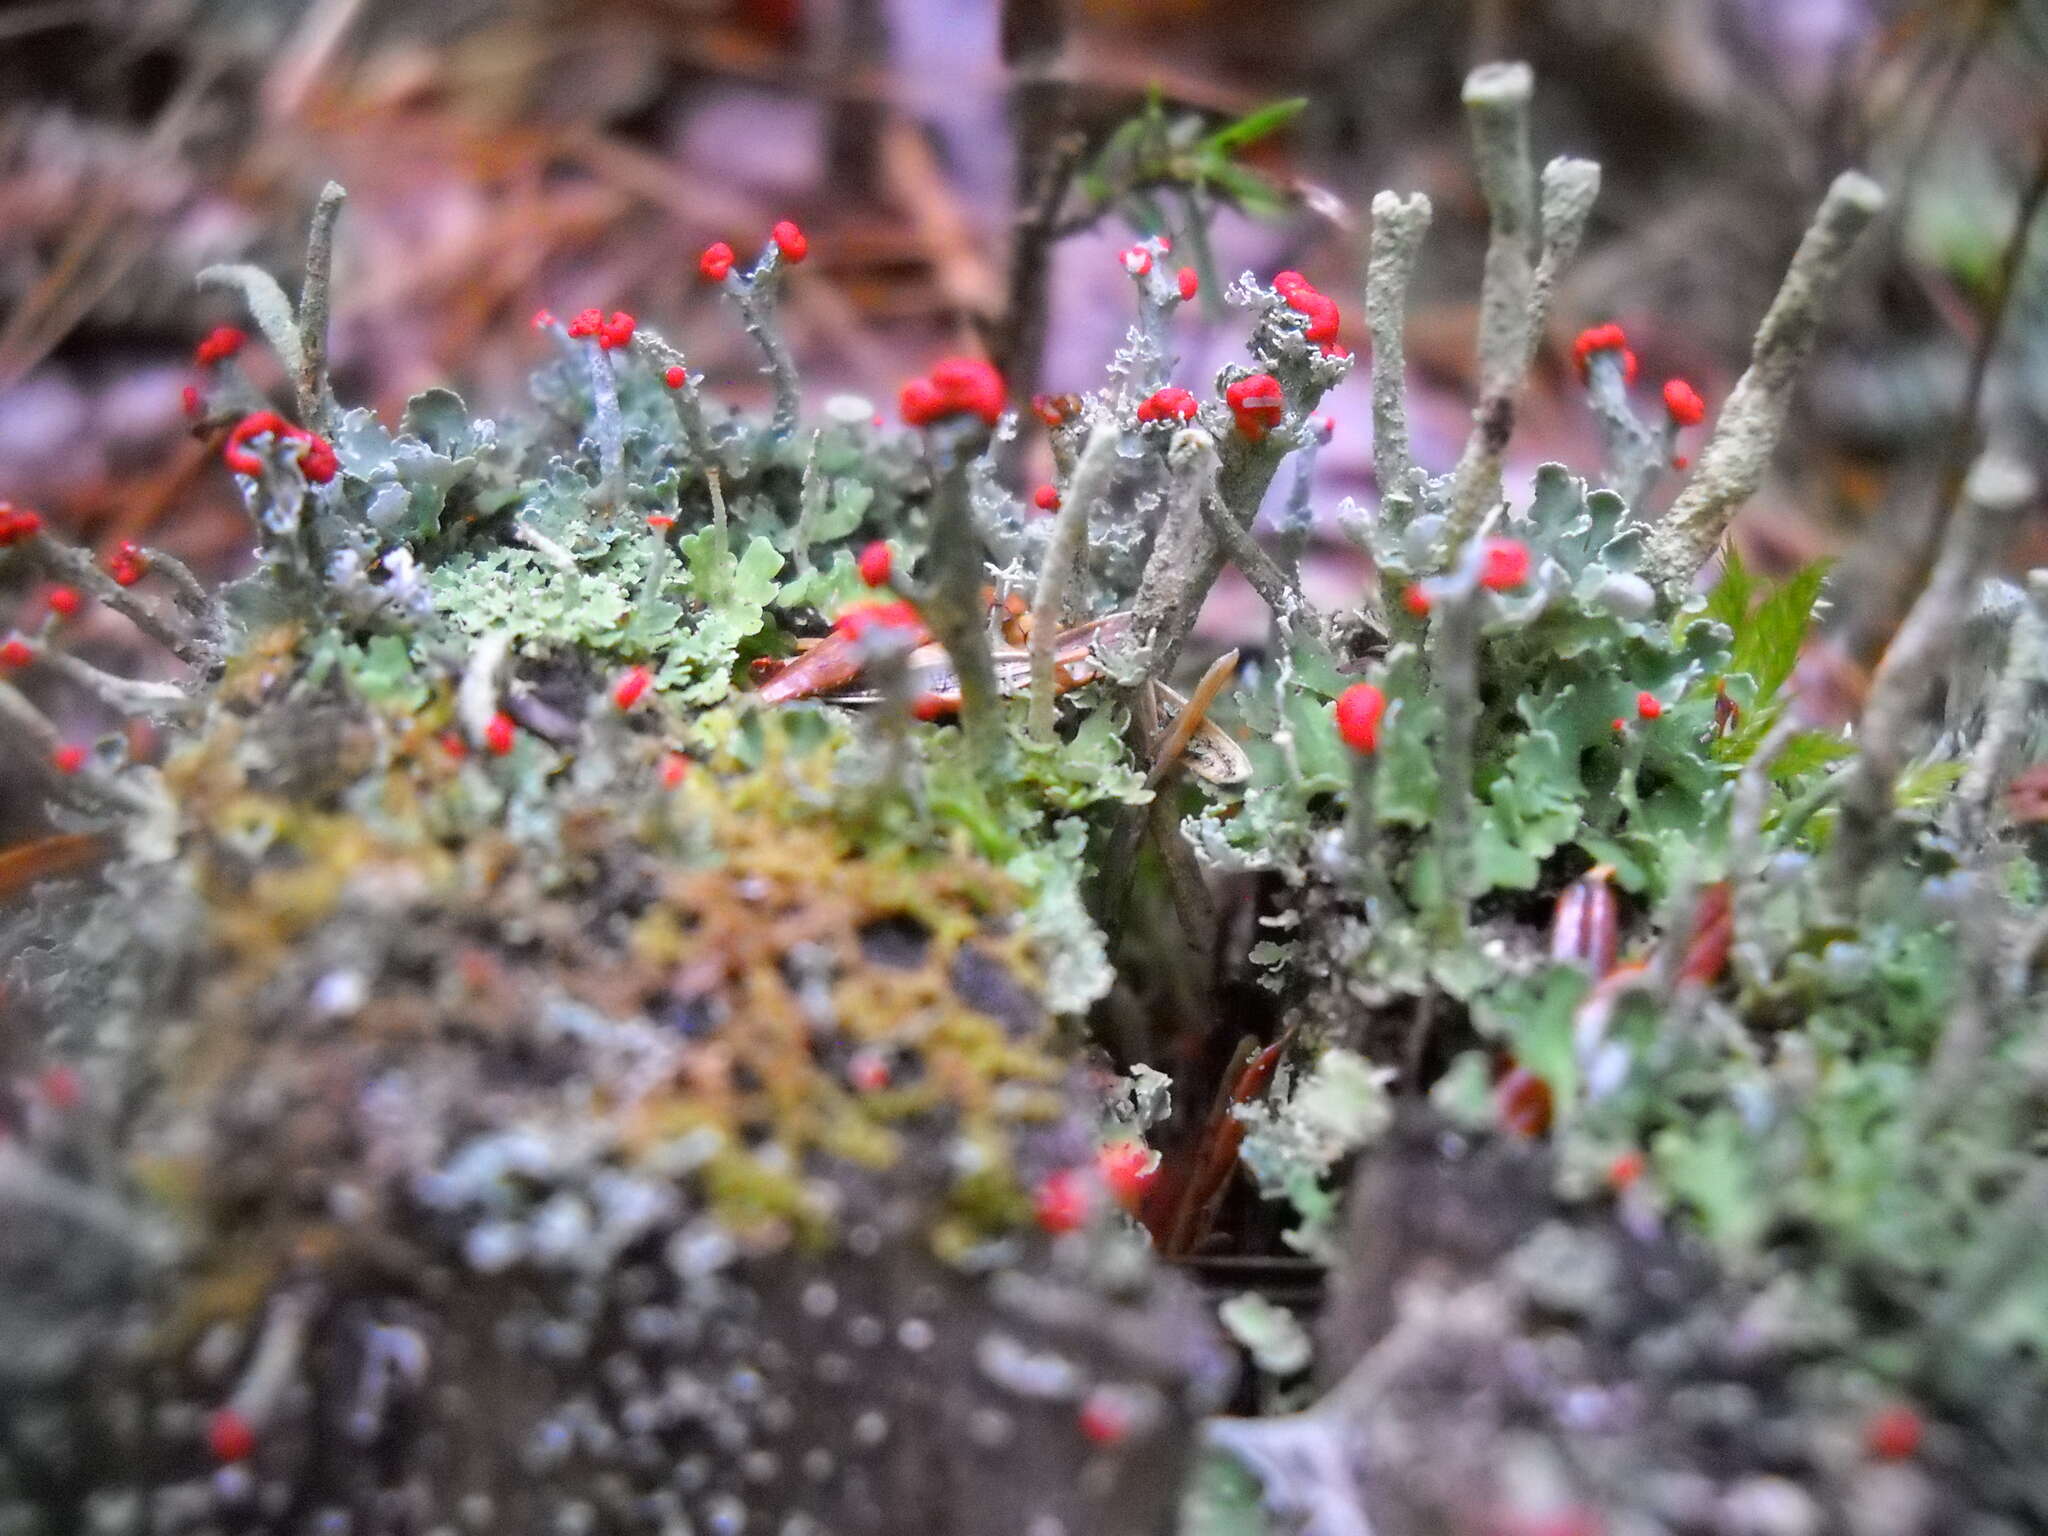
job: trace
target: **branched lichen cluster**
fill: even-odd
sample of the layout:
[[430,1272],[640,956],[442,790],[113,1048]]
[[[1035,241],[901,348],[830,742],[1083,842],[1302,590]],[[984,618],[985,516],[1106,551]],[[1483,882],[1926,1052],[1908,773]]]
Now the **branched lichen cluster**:
[[[1199,389],[1176,379],[1172,321],[1191,293],[1154,237],[1126,252],[1138,317],[1098,391],[1033,401],[1059,473],[1045,500],[1006,483],[1016,425],[986,364],[953,358],[904,393],[908,431],[843,398],[808,414],[774,311],[804,247],[781,232],[749,270],[705,255],[774,382],[768,421],[725,410],[671,345],[627,316],[539,323],[534,415],[501,425],[430,389],[393,424],[331,398],[323,336],[338,188],[322,197],[299,301],[264,273],[225,271],[294,381],[297,423],[272,414],[231,360],[206,385],[256,528],[257,569],[217,594],[156,551],[126,551],[120,580],[45,528],[10,516],[0,559],[106,601],[186,666],[176,685],[119,679],[64,653],[49,628],[22,640],[31,680],[164,725],[162,766],[65,743],[26,687],[0,680],[12,765],[39,775],[75,868],[0,928],[29,1084],[0,1125],[1,1278],[0,1532],[1160,1530],[1229,1374],[1189,1289],[1144,1252],[1201,1253],[1240,1170],[1280,1214],[1288,1252],[1329,1268],[1331,1301],[1314,1337],[1264,1295],[1226,1303],[1266,1415],[1210,1422],[1189,1530],[1522,1531],[1590,1507],[1628,1531],[1849,1529],[1863,1461],[1911,1458],[1857,1447],[1859,1416],[1910,1400],[1931,1446],[1908,1494],[1956,1529],[2023,1530],[2045,1519],[2041,1121],[2042,593],[1986,582],[2028,487],[1997,453],[1978,465],[1934,577],[1847,734],[1808,724],[1792,678],[1822,573],[1760,592],[1732,551],[1711,593],[1694,584],[1763,474],[1824,303],[1880,196],[1852,172],[1830,190],[1691,477],[1659,515],[1655,489],[1696,400],[1653,428],[1635,415],[1626,342],[1592,335],[1579,358],[1610,463],[1505,482],[1518,400],[1599,184],[1589,162],[1531,159],[1527,69],[1490,66],[1465,92],[1490,217],[1472,437],[1443,474],[1415,462],[1403,396],[1402,314],[1431,220],[1423,197],[1378,197],[1364,270],[1378,503],[1339,516],[1373,565],[1356,599],[1320,612],[1298,580],[1321,399],[1353,370],[1328,300],[1297,275],[1231,284],[1247,354]],[[1237,1049],[1212,1109],[1135,1060],[1115,956],[1214,957],[1217,876],[1258,871],[1254,965],[1279,1025]],[[1182,667],[1204,599],[1232,564],[1273,611],[1264,653]],[[1278,537],[1252,525],[1291,458]],[[1097,1072],[1094,1024],[1129,1075]]]

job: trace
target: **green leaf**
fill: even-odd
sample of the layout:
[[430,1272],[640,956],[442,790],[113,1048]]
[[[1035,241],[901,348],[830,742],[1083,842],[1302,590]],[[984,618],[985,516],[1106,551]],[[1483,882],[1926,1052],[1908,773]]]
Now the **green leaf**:
[[1114,130],[1097,155],[1083,178],[1084,191],[1095,202],[1108,202],[1113,194],[1114,184],[1128,167],[1124,163],[1132,159],[1149,131],[1150,125],[1145,116],[1139,115],[1126,120]]
[[1257,109],[1211,133],[1200,142],[1201,149],[1228,154],[1237,151],[1271,135],[1299,115],[1308,105],[1308,98],[1298,97],[1277,101]]
[[1912,766],[1901,773],[1895,787],[1895,803],[1902,810],[1923,810],[1938,804],[1960,780],[1967,768],[1963,762],[1952,759],[1936,759]]
[[1773,764],[1772,777],[1780,783],[1794,782],[1854,754],[1854,746],[1842,735],[1822,730],[1811,730],[1794,736]]
[[1754,585],[1737,547],[1731,542],[1726,546],[1721,577],[1707,598],[1705,616],[1726,625],[1733,634],[1743,632],[1754,597]]
[[1233,201],[1247,216],[1268,220],[1278,219],[1288,212],[1289,202],[1261,173],[1227,162],[1218,162],[1204,167],[1204,177],[1223,195]]
[[1734,670],[1747,673],[1756,681],[1758,705],[1770,702],[1793,672],[1828,569],[1826,561],[1809,564],[1764,598],[1735,630],[1735,644],[1731,665]]

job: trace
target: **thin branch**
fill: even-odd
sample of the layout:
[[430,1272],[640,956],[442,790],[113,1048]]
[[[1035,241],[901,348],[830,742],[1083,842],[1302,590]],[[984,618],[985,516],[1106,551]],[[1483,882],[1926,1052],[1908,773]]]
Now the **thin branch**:
[[1783,427],[1796,375],[1818,336],[1822,313],[1841,277],[1858,236],[1884,206],[1884,194],[1877,184],[1857,171],[1837,175],[1794,256],[1782,284],[1754,339],[1750,364],[1729,395],[1695,473],[1663,519],[1648,534],[1643,570],[1667,602],[1677,602],[1718,546],[1735,513],[1756,491]]
[[[1169,672],[1224,564],[1226,554],[1211,525],[1212,513],[1230,519],[1240,531],[1249,525],[1260,505],[1290,441],[1277,431],[1257,445],[1236,437],[1230,461],[1218,464],[1219,455],[1207,433],[1183,431],[1174,438],[1177,455],[1170,449],[1167,508],[1134,600],[1130,630],[1140,651],[1148,656],[1143,675],[1156,678]],[[1204,501],[1213,494],[1220,504],[1212,510]]]
[[1463,538],[1485,513],[1500,502],[1502,467],[1525,382],[1555,294],[1560,273],[1576,253],[1600,185],[1599,167],[1590,161],[1562,157],[1547,164],[1542,179],[1541,252],[1527,291],[1519,354],[1512,369],[1482,370],[1483,391],[1468,441],[1453,476],[1450,498],[1454,538]]
[[515,540],[533,549],[558,570],[573,574],[578,570],[577,561],[571,552],[561,544],[524,521],[516,520],[510,525],[510,531]]
[[1184,433],[1175,442],[1188,442],[1177,459],[1170,459],[1167,507],[1134,599],[1131,631],[1147,658],[1143,675],[1157,678],[1169,672],[1174,658],[1222,564],[1223,555],[1205,515],[1204,501],[1213,493],[1218,473],[1215,452],[1200,453],[1199,444]]
[[28,547],[31,557],[60,582],[82,588],[101,603],[128,618],[141,631],[188,665],[201,666],[209,659],[202,644],[172,625],[155,608],[109,576],[88,553],[45,532],[39,532]]
[[0,724],[7,726],[0,736],[12,737],[17,744],[25,744],[43,777],[48,794],[91,812],[146,813],[156,808],[153,798],[136,785],[111,774],[90,758],[74,772],[59,772],[54,765],[55,755],[63,744],[59,731],[25,695],[8,683],[0,682]]
[[1198,862],[1183,833],[1173,795],[1162,792],[1144,808],[1145,823],[1158,850],[1168,893],[1184,938],[1192,953],[1194,973],[1207,974],[1213,967],[1212,948],[1217,926],[1215,901]]
[[1961,973],[1936,1047],[1917,1094],[1911,1130],[1915,1141],[1922,1143],[1958,1108],[1990,1044],[1994,1013],[2000,1000],[2006,927],[2011,908],[2001,895],[1994,872],[1980,859],[1961,873],[1964,883],[1963,908],[1956,924]]
[[1537,225],[1536,179],[1529,148],[1528,111],[1533,91],[1533,73],[1524,63],[1482,65],[1467,77],[1463,93],[1481,186],[1489,210],[1490,230],[1482,277],[1478,346],[1480,398],[1470,439],[1453,478],[1449,531],[1452,549],[1458,547],[1489,508],[1484,462],[1497,459],[1511,430],[1514,393],[1526,364],[1534,274],[1531,252]]
[[1483,540],[1471,538],[1457,568],[1437,586],[1433,632],[1434,685],[1443,721],[1437,761],[1439,796],[1433,832],[1441,887],[1435,925],[1438,943],[1449,946],[1462,940],[1470,891],[1475,737],[1480,712],[1478,651]]
[[1372,340],[1371,377],[1375,471],[1383,506],[1387,496],[1407,493],[1418,469],[1413,458],[1405,409],[1405,324],[1408,292],[1420,249],[1431,223],[1432,205],[1420,192],[1405,198],[1384,190],[1372,202],[1373,225],[1366,283],[1366,312]]
[[2003,545],[2016,518],[2034,497],[2035,479],[2022,463],[2003,455],[1986,454],[1971,471],[1946,544],[1927,585],[1905,619],[1874,674],[1857,733],[1858,755],[1846,772],[1840,818],[1833,849],[1835,873],[1827,888],[1845,911],[1850,910],[1876,861],[1892,818],[1894,790],[1929,689],[1946,670],[1981,574]]
[[692,373],[682,352],[657,335],[641,327],[636,332],[633,345],[647,355],[656,371],[664,375],[673,367],[682,371],[682,384],[669,391],[682,431],[685,444],[694,456],[708,465],[715,455],[715,447],[708,428],[701,390],[702,376]]
[[2032,707],[2044,659],[2048,661],[2048,571],[2034,571],[2028,578],[2028,599],[2009,629],[2005,659],[1986,707],[1984,725],[1955,798],[1960,832],[1966,846],[1980,842],[1991,825],[1999,790],[2008,778],[2014,753],[2032,722]]
[[1934,566],[1945,536],[1948,512],[1953,506],[1953,486],[1977,450],[1978,423],[1990,369],[2000,342],[2039,212],[2048,196],[2048,136],[2044,136],[2032,176],[2019,201],[2015,226],[2001,254],[1998,271],[1981,328],[1971,356],[1954,437],[1937,494],[1944,499],[1927,520],[1927,532],[1913,560],[1913,586]]
[[139,553],[148,568],[163,576],[172,587],[174,599],[180,607],[197,618],[212,620],[218,612],[215,600],[190,569],[181,561],[156,547],[142,546]]
[[1111,421],[1096,424],[1082,453],[1046,544],[1032,609],[1029,642],[1030,673],[1029,728],[1033,739],[1044,744],[1054,741],[1056,693],[1054,672],[1058,634],[1063,624],[1067,586],[1085,542],[1091,508],[1104,499],[1115,474],[1120,429]]
[[601,479],[599,495],[608,507],[616,509],[624,500],[624,427],[611,355],[595,338],[585,341],[586,364],[592,394],[593,412],[592,432],[597,444]]
[[1541,177],[1541,228],[1539,256],[1531,290],[1529,318],[1522,365],[1516,376],[1517,385],[1524,378],[1548,323],[1562,270],[1575,258],[1601,185],[1601,168],[1596,162],[1562,155],[1547,163]]
[[743,275],[736,272],[728,274],[723,287],[740,309],[743,327],[763,353],[765,371],[771,378],[776,401],[770,429],[778,439],[793,435],[800,415],[800,387],[795,363],[773,322],[783,266],[778,246],[770,243],[751,271]]
[[1763,830],[1772,791],[1771,769],[1802,726],[1795,712],[1787,710],[1766,734],[1740,772],[1732,795],[1729,868],[1731,886],[1732,962],[1747,985],[1760,985],[1767,972],[1764,945],[1766,928],[1763,906],[1767,893],[1763,870]]
[[1669,457],[1657,431],[1641,421],[1629,400],[1626,366],[1622,355],[1614,349],[1600,349],[1586,360],[1587,401],[1602,435],[1604,484],[1618,492],[1633,513],[1639,511],[1656,474]]
[[104,671],[60,649],[45,646],[37,649],[40,662],[93,695],[113,710],[124,715],[157,715],[182,710],[194,704],[192,696],[175,684],[128,678]]
[[799,575],[809,575],[814,568],[810,551],[813,527],[822,512],[830,483],[819,469],[819,457],[824,433],[815,429],[811,435],[799,491],[797,517],[790,536],[790,556]]
[[338,182],[328,181],[321,192],[311,222],[298,314],[299,353],[296,384],[301,420],[308,427],[323,434],[332,432],[336,411],[328,379],[327,345],[329,322],[333,231],[347,192]]
[[[1020,136],[1017,142],[1027,146],[1044,143],[1043,161],[1034,170],[1025,167],[1026,183],[1015,219],[1006,282],[1006,310],[992,349],[999,369],[1018,394],[1026,397],[1036,389],[1043,360],[1053,253],[1059,238],[1057,219],[1069,186],[1088,146],[1085,134],[1055,126],[1065,115],[1065,85],[1050,80],[1018,85],[1019,122],[1028,115],[1042,125],[1029,131],[1035,134],[1051,129],[1043,138]],[[1057,97],[1051,105],[1024,107],[1027,98]]]
[[1222,550],[1284,627],[1293,628],[1306,609],[1298,588],[1279,564],[1259,545],[1249,530],[1239,524],[1216,495],[1201,497],[1200,509]]
[[994,768],[1003,743],[1003,719],[981,590],[986,566],[983,543],[975,527],[968,486],[968,452],[980,439],[979,422],[970,427],[958,424],[933,434],[940,462],[931,505],[931,539],[927,560],[932,568],[931,586],[920,607],[925,621],[952,661],[961,696],[959,722],[971,758],[983,771]]

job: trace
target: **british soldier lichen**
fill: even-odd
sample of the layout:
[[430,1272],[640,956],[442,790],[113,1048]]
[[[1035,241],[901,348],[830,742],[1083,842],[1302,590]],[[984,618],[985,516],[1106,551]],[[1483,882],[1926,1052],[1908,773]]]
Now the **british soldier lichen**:
[[[1765,320],[1697,471],[1655,511],[1707,402],[1671,378],[1648,423],[1635,412],[1640,363],[1613,324],[1569,349],[1608,460],[1511,484],[1507,452],[1532,361],[1599,186],[1590,163],[1530,154],[1527,70],[1476,71],[1466,87],[1490,222],[1469,436],[1441,473],[1417,463],[1403,401],[1402,320],[1428,200],[1374,200],[1364,291],[1379,501],[1339,520],[1371,560],[1362,588],[1328,612],[1300,571],[1321,409],[1355,367],[1338,303],[1297,271],[1211,284],[1148,225],[1122,255],[1137,313],[1101,389],[1032,398],[1055,478],[1015,485],[1010,382],[988,360],[954,356],[899,384],[897,421],[843,397],[807,411],[776,310],[810,239],[777,223],[748,265],[723,241],[696,259],[756,345],[774,403],[766,421],[726,408],[653,325],[620,309],[535,315],[533,417],[502,425],[431,389],[392,422],[336,400],[326,376],[329,251],[338,187],[322,195],[296,300],[266,273],[224,268],[291,383],[287,409],[242,369],[254,341],[228,327],[201,343],[190,387],[257,530],[258,566],[220,593],[158,549],[116,546],[104,561],[0,505],[0,571],[31,578],[0,646],[9,764],[33,777],[71,840],[49,852],[65,880],[3,918],[9,1002],[30,1010],[32,1088],[0,1108],[0,1530],[1074,1532],[1157,1529],[1229,1372],[1189,1291],[1147,1259],[1134,1216],[1176,1260],[1216,1237],[1240,1167],[1286,1208],[1285,1243],[1338,1269],[1328,1341],[1367,1314],[1413,1354],[1349,1357],[1327,1342],[1316,1406],[1210,1428],[1286,1513],[1364,1527],[1361,1464],[1423,1512],[1405,1530],[1461,1528],[1495,1470],[1470,1447],[1594,1438],[1593,1455],[1557,1456],[1553,1505],[1603,1501],[1659,1525],[1650,1491],[1710,1483],[1755,1448],[1675,1449],[1577,1409],[1615,1385],[1616,1360],[1652,1341],[1697,1359],[1759,1277],[1827,1307],[1857,1285],[1887,1298],[1865,1340],[1837,1329],[1787,1378],[1802,1421],[1875,1425],[1859,1441],[1889,1465],[1944,1442],[1887,1418],[1904,1392],[1964,1385],[2045,1348],[2036,1139],[2047,583],[1977,611],[2026,479],[1995,451],[1971,479],[1929,590],[1875,677],[1854,737],[1805,728],[1787,687],[1821,578],[1759,594],[1738,558],[1705,599],[1692,594],[1738,505],[1754,490],[1855,235],[1875,214],[1875,186],[1837,179]],[[1106,1089],[1079,1046],[1124,954],[1194,954],[1219,929],[1206,873],[1268,876],[1248,959],[1277,998],[1270,1032],[1179,1107],[1128,1050]],[[1414,1317],[1365,1299],[1381,1228],[1428,1217],[1430,1201],[1374,1202],[1373,1148],[1453,1193],[1472,1168],[1548,1223],[1480,1260],[1482,1285]],[[1421,1361],[1518,1360],[1501,1377],[1539,1384],[1485,1436],[1446,1438],[1456,1481],[1432,1482],[1382,1412],[1429,1413]],[[1218,573],[1233,564],[1271,611],[1270,645],[1216,659],[1184,695],[1175,669]],[[163,645],[176,683],[123,679],[70,654],[60,621],[89,597]],[[1246,320],[1245,358],[1189,381],[1175,366],[1181,305],[1226,299]],[[143,739],[65,740],[31,694],[77,687],[112,721],[163,729],[160,759]],[[1652,1249],[1682,1285],[1603,1311],[1599,1277]],[[1300,1338],[1259,1304],[1232,1307],[1273,1374]],[[1853,1434],[1778,1437],[1832,1491]],[[2020,1478],[1979,1480],[1999,1517],[2044,1507]],[[1276,475],[1296,460],[1274,538],[1251,532]],[[1514,1353],[1522,1335],[1572,1328],[1586,1348]],[[1398,1125],[1388,1095],[1429,1096],[1441,1118]],[[1938,678],[1951,702],[1937,738],[1919,707]],[[1340,1206],[1345,1169],[1366,1151],[1367,1195]]]

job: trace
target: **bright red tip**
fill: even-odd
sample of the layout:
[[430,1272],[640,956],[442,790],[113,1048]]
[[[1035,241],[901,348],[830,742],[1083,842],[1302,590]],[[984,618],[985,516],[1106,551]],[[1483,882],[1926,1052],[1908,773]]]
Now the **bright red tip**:
[[707,282],[722,282],[732,270],[735,260],[735,253],[730,244],[720,241],[709,245],[701,252],[698,265],[700,276]]
[[1359,682],[1348,686],[1338,697],[1335,707],[1335,721],[1340,738],[1349,749],[1362,755],[1375,754],[1378,745],[1379,731],[1386,705],[1383,691],[1371,683]]
[[83,1085],[76,1068],[61,1064],[47,1067],[38,1075],[37,1086],[42,1096],[52,1109],[63,1113],[77,1108],[83,1097]]
[[147,557],[133,540],[122,540],[104,562],[108,574],[118,586],[129,587],[141,581],[149,569]]
[[207,1424],[207,1442],[210,1453],[217,1462],[227,1464],[243,1461],[253,1455],[256,1447],[255,1431],[244,1416],[232,1408],[223,1408],[210,1415]]
[[1140,403],[1136,409],[1137,421],[1147,424],[1164,420],[1191,421],[1198,415],[1199,404],[1194,395],[1185,388],[1170,386],[1159,390]]
[[264,460],[246,446],[255,438],[269,434],[281,443],[296,443],[299,466],[304,477],[310,483],[322,484],[331,481],[338,471],[338,455],[327,440],[291,423],[274,411],[265,410],[248,414],[232,429],[223,447],[223,459],[232,471],[253,477],[261,476],[264,468]]
[[1260,373],[1237,379],[1226,388],[1226,400],[1239,431],[1254,442],[1262,439],[1270,429],[1279,424],[1285,413],[1285,401],[1279,381],[1270,374]]
[[247,341],[246,333],[236,327],[223,325],[214,329],[195,348],[194,363],[202,367],[221,363],[237,355]]
[[1122,1395],[1097,1388],[1086,1396],[1078,1412],[1077,1423],[1082,1435],[1097,1446],[1111,1446],[1121,1443],[1128,1437],[1133,1427],[1133,1418],[1129,1404]]
[[613,686],[612,699],[615,706],[622,711],[628,710],[643,697],[652,685],[654,680],[652,672],[645,666],[635,666],[620,676]]
[[1617,324],[1610,322],[1583,330],[1575,339],[1572,350],[1574,363],[1582,381],[1588,377],[1590,360],[1593,354],[1603,351],[1615,351],[1621,353],[1624,382],[1633,385],[1638,371],[1637,357],[1629,347],[1625,331]]
[[1873,1458],[1889,1461],[1907,1460],[1917,1453],[1924,1437],[1924,1421],[1915,1409],[1905,1404],[1892,1404],[1872,1414],[1863,1427],[1865,1448]]
[[892,1075],[888,1059],[880,1052],[873,1049],[862,1049],[852,1054],[847,1065],[848,1082],[860,1093],[869,1094],[881,1091],[890,1085]]
[[1685,379],[1675,378],[1666,382],[1662,393],[1666,409],[1672,420],[1680,427],[1696,426],[1704,419],[1706,408],[1703,399]]
[[1499,538],[1488,540],[1483,552],[1479,583],[1494,591],[1508,590],[1522,586],[1529,578],[1531,563],[1530,553],[1526,545],[1515,539]]
[[1606,1180],[1610,1188],[1618,1192],[1628,1189],[1638,1181],[1646,1170],[1646,1160],[1641,1152],[1631,1149],[1618,1154],[1611,1160],[1606,1171]]
[[877,540],[864,547],[857,558],[857,569],[863,583],[870,587],[878,588],[887,585],[892,574],[893,558],[891,548],[886,542]]
[[42,520],[39,514],[29,510],[16,508],[10,503],[0,502],[0,549],[33,538],[42,530]]
[[808,240],[803,230],[793,221],[783,220],[776,223],[771,230],[771,237],[784,261],[792,265],[802,262],[808,254]]
[[899,403],[906,423],[922,427],[952,414],[973,414],[992,427],[1000,420],[1007,390],[999,372],[984,360],[955,356],[938,362],[928,375],[908,381],[901,390]]
[[1096,1159],[1098,1172],[1118,1202],[1127,1210],[1134,1211],[1157,1171],[1151,1150],[1138,1140],[1122,1140],[1099,1147]]
[[1091,1201],[1088,1185],[1077,1169],[1062,1169],[1049,1174],[1039,1185],[1033,1195],[1034,1218],[1041,1229],[1055,1235],[1075,1230],[1085,1225],[1090,1213]]

